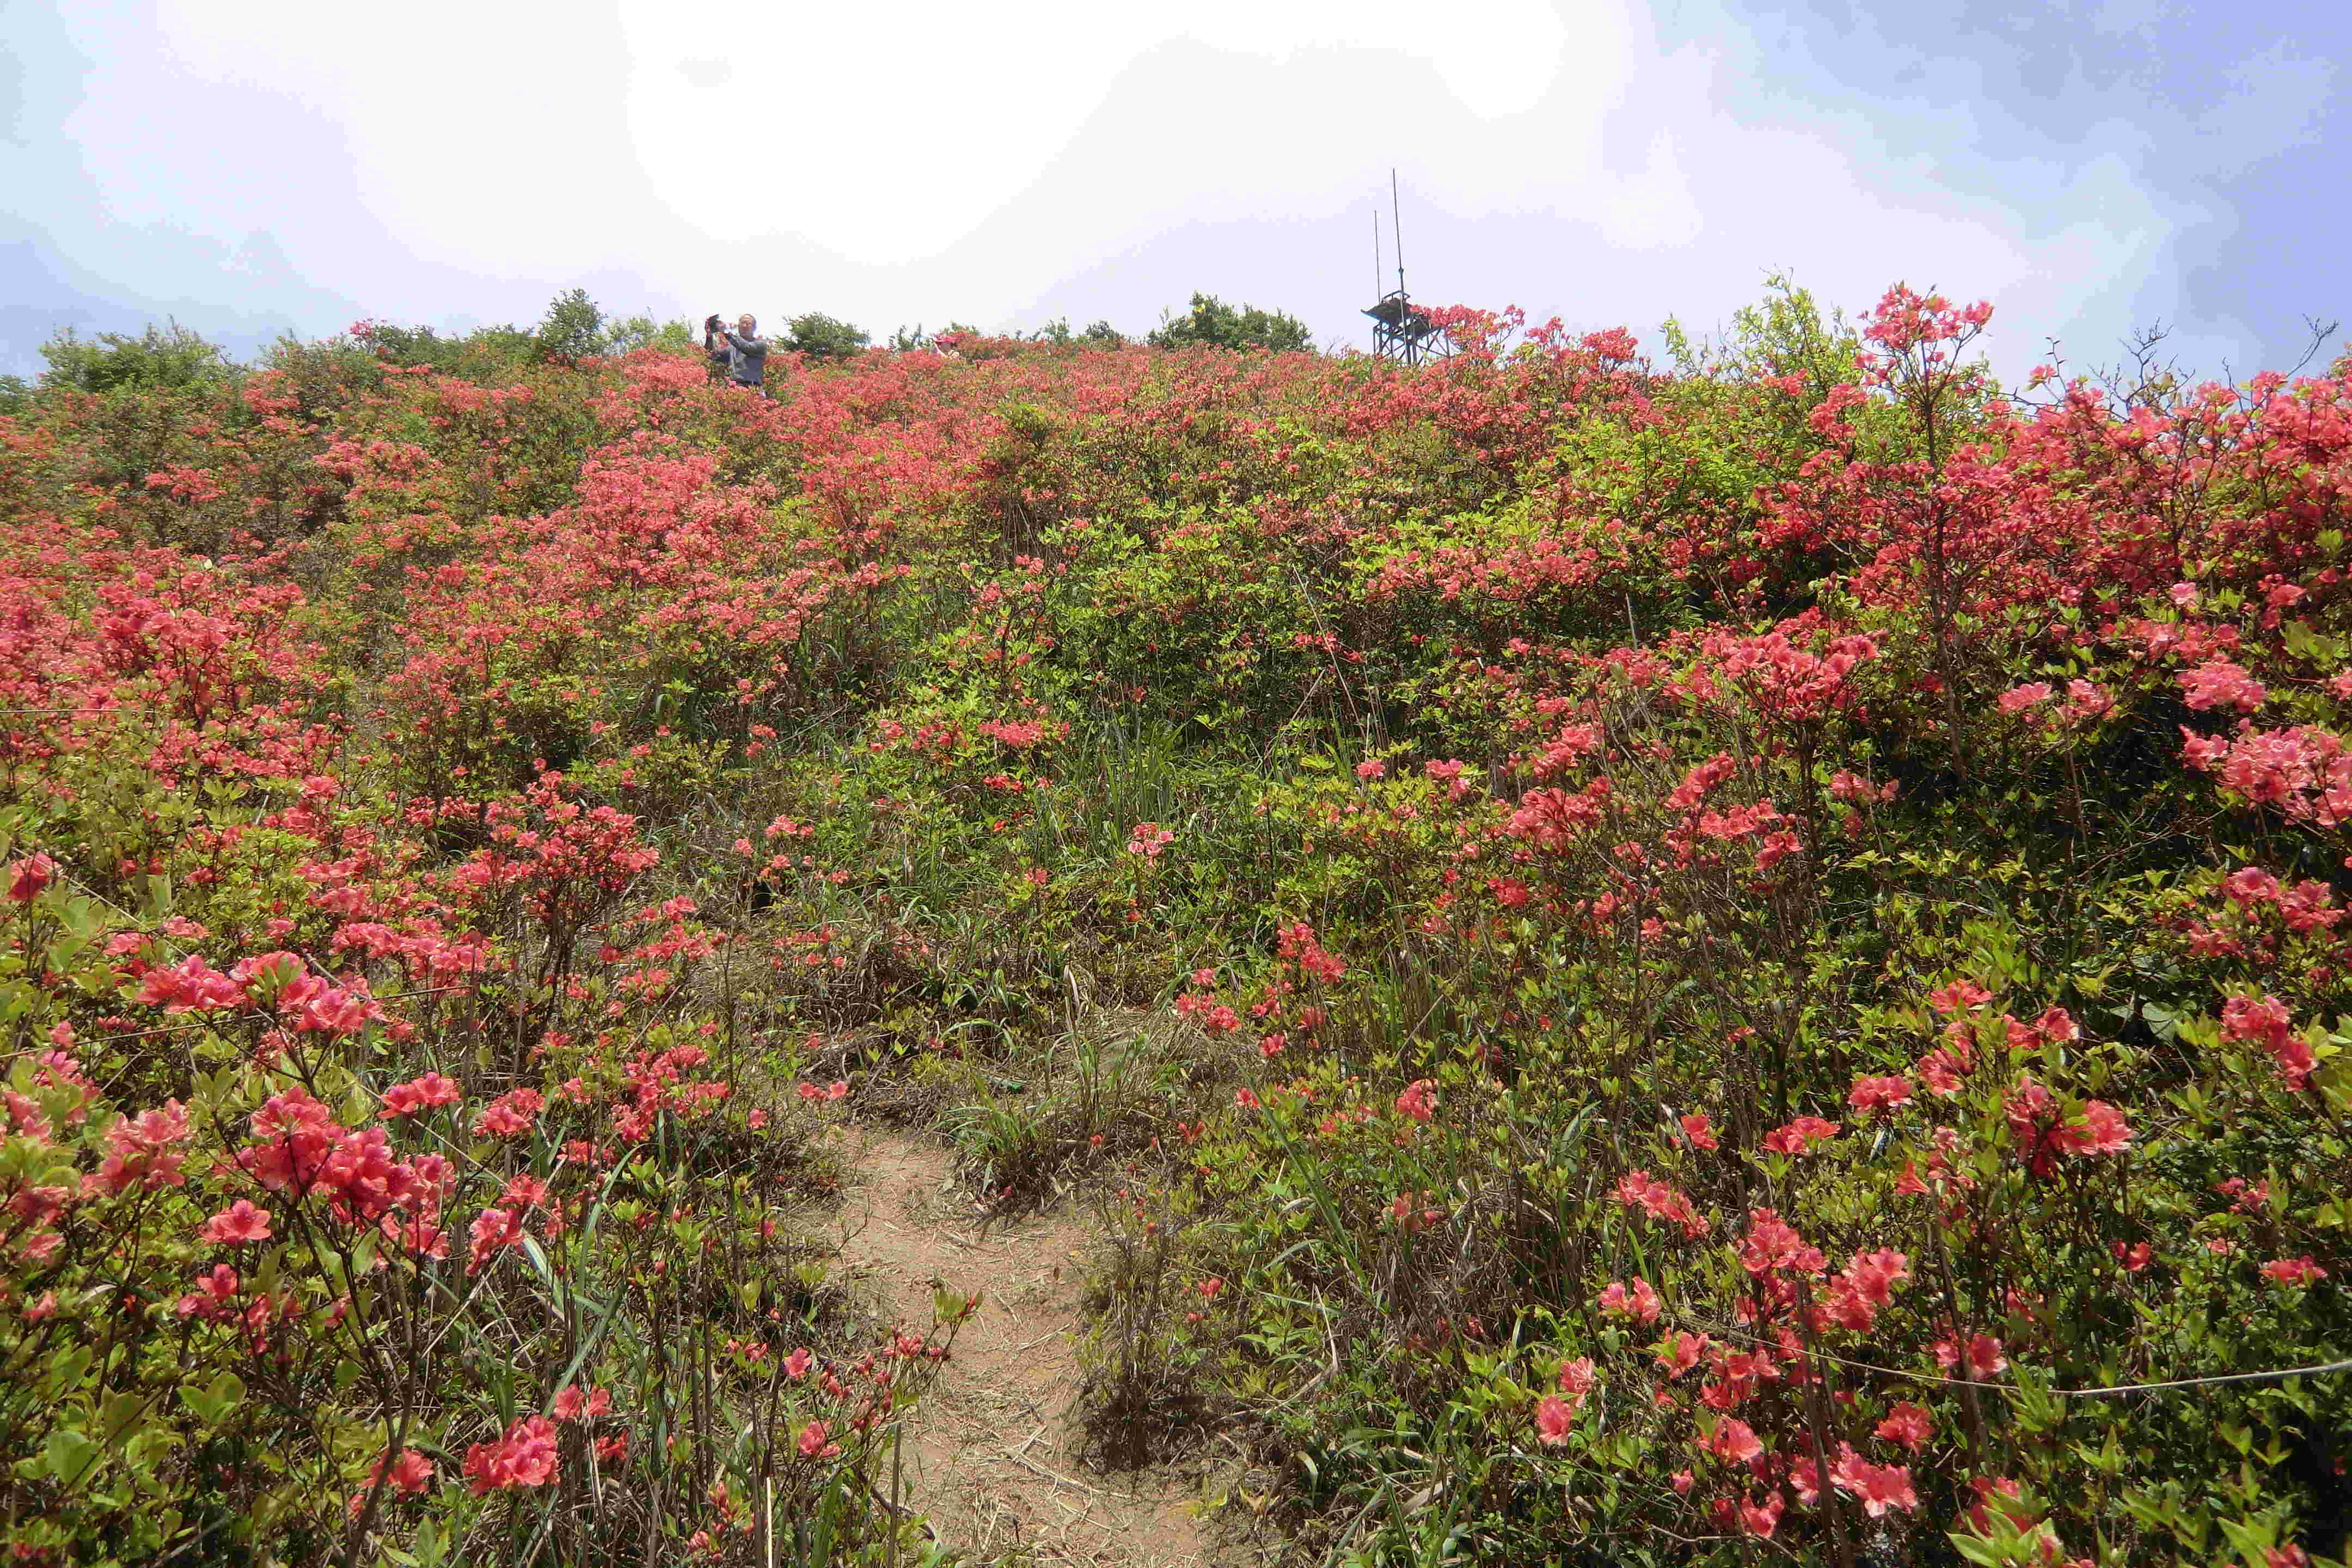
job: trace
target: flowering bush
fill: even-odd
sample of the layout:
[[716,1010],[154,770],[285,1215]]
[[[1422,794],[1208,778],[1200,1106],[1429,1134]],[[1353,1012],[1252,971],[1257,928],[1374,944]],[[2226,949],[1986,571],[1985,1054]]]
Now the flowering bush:
[[1301,1559],[2294,1563],[2345,1549],[2352,1378],[2308,1372],[2351,1344],[2346,1012],[2352,369],[2119,400],[2084,382],[2004,394],[1969,355],[1987,312],[1895,289],[1849,335],[1785,298],[1718,356],[1657,372],[1629,337],[1449,310],[1454,358],[1417,369],[1310,355],[980,342],[772,365],[774,400],[742,399],[664,353],[520,364],[479,346],[410,364],[374,330],[187,386],[45,392],[0,425],[0,1210],[4,1540],[21,1560],[891,1561],[920,1533],[890,1493],[897,1428],[970,1304],[943,1292],[933,1324],[859,1322],[795,1212],[838,1182],[811,1133],[852,1110],[949,1116],[978,1185],[1001,1205],[1098,1175],[1110,1252],[1090,1394],[1109,1452],[1215,1426]]

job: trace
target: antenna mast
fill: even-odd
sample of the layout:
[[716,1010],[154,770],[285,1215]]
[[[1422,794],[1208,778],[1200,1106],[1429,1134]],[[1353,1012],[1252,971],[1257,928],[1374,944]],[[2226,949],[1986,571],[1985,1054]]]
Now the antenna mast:
[[1392,226],[1395,238],[1397,259],[1398,292],[1401,297],[1405,293],[1405,278],[1402,242],[1401,212],[1396,169],[1391,167]]
[[[1373,307],[1361,312],[1374,320],[1374,353],[1380,357],[1416,366],[1427,359],[1449,357],[1453,351],[1444,330],[1433,321],[1426,310],[1412,303],[1406,289],[1402,235],[1400,184],[1395,167],[1391,167],[1391,226],[1396,253],[1396,287],[1381,294]],[[1376,198],[1373,210],[1376,289],[1384,277]]]

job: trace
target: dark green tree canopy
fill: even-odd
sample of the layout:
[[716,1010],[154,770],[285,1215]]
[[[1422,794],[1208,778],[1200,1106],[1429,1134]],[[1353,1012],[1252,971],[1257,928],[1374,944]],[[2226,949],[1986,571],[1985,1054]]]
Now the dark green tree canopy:
[[394,322],[366,322],[365,342],[387,363],[403,365],[442,363],[454,356],[457,342],[441,338],[431,326],[404,326]]
[[604,317],[600,308],[583,288],[575,288],[556,296],[548,308],[536,334],[540,357],[561,363],[572,363],[604,353],[606,345]]
[[1056,318],[1028,335],[1026,341],[1059,348],[1117,349],[1127,347],[1131,340],[1102,319],[1095,321],[1081,331],[1073,331],[1066,318]]
[[1313,343],[1306,324],[1285,312],[1264,310],[1253,306],[1231,307],[1214,296],[1195,292],[1191,298],[1189,313],[1183,316],[1165,315],[1160,327],[1149,335],[1150,345],[1160,348],[1210,346],[1232,349],[1263,349],[1276,352],[1309,352]]
[[223,380],[235,374],[236,367],[222,348],[173,321],[162,331],[151,323],[140,336],[110,332],[84,341],[69,327],[43,345],[40,352],[49,367],[41,379],[46,385],[100,394],[128,388],[180,387]]
[[863,352],[870,342],[866,331],[823,313],[810,312],[791,319],[778,346],[818,359],[844,359]]

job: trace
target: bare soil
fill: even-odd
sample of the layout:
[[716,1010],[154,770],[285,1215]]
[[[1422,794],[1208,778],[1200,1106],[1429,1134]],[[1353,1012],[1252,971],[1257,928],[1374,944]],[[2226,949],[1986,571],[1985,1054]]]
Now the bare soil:
[[1162,1472],[1103,1474],[1083,1465],[1074,1410],[1087,1228],[1066,1211],[1008,1220],[990,1217],[955,1178],[947,1150],[886,1130],[853,1127],[847,1163],[856,1179],[840,1215],[840,1255],[884,1320],[919,1332],[929,1326],[937,1287],[982,1293],[982,1306],[959,1332],[946,1373],[910,1418],[906,1457],[912,1501],[943,1540],[976,1560],[1118,1565],[1121,1568],[1202,1568],[1207,1563],[1192,1503],[1198,1492],[1188,1479]]

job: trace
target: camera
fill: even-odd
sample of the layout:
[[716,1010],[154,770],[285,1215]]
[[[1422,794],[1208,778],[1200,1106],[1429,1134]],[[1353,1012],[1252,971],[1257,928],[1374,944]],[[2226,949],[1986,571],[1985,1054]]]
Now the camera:
[[722,320],[719,314],[714,313],[707,317],[704,326],[706,335],[715,333],[722,330]]

